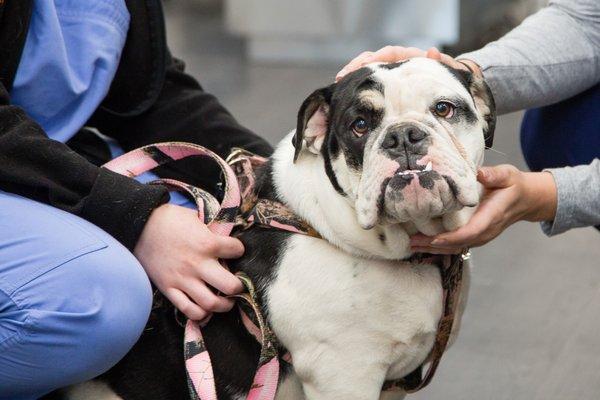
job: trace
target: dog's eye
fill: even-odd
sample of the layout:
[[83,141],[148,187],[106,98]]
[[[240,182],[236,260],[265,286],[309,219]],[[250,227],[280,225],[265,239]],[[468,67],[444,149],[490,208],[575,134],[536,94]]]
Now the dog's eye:
[[454,115],[455,107],[453,104],[445,101],[442,101],[437,103],[434,107],[434,111],[436,115],[445,118],[450,118]]
[[351,127],[354,133],[359,137],[365,134],[369,129],[368,123],[363,119],[362,118],[358,118],[352,123]]

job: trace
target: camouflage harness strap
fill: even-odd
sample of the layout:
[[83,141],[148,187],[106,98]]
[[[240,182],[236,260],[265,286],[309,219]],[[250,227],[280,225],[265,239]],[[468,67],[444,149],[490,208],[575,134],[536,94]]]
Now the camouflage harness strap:
[[[104,167],[132,178],[166,163],[192,156],[204,156],[215,160],[222,170],[225,186],[221,204],[210,194],[203,190],[179,181],[168,179],[160,179],[151,183],[165,185],[173,189],[188,193],[194,200],[198,208],[198,216],[215,234],[230,235],[234,225],[244,230],[254,225],[321,238],[317,232],[280,202],[258,198],[255,188],[255,169],[265,163],[266,159],[241,149],[234,149],[226,161],[203,147],[187,143],[172,142],[151,145],[132,151],[108,163]],[[436,264],[440,269],[444,297],[443,302],[444,308],[438,327],[434,345],[425,363],[429,363],[429,367],[423,376],[421,366],[407,376],[399,380],[386,382],[381,390],[401,390],[412,393],[426,386],[431,380],[447,346],[458,304],[462,278],[463,262],[469,256],[466,252],[459,256],[416,255],[404,261],[413,264]],[[279,355],[276,337],[264,319],[252,281],[245,275],[239,272],[238,276],[246,289],[245,293],[231,297],[238,300],[242,321],[249,332],[259,341],[261,348],[258,368],[246,400],[274,400],[279,379],[279,358],[290,361],[289,355]],[[189,391],[192,400],[218,400],[210,357],[205,345],[198,322],[188,320],[185,327],[184,350]],[[252,315],[243,310],[243,303]]]
[[[257,371],[253,383],[247,395],[247,400],[274,400],[279,380],[279,360],[275,336],[265,321],[260,308],[253,283],[248,276],[242,273],[235,274],[244,285],[246,292],[238,295],[226,296],[238,300],[238,305],[243,321],[257,321],[253,333],[261,347]],[[186,361],[186,367],[188,374],[188,385],[192,400],[217,400],[212,364],[198,324],[187,324],[185,338],[196,338],[192,340],[185,340],[184,356]],[[247,305],[254,318],[248,316],[242,305]]]
[[[431,381],[441,360],[443,354],[448,344],[458,306],[462,281],[464,263],[470,256],[470,252],[466,251],[463,254],[427,257],[420,263],[436,264],[440,270],[442,279],[443,299],[443,312],[439,322],[433,347],[425,363],[419,367],[409,375],[396,381],[387,381],[384,385],[383,390],[402,390],[408,393],[413,393],[427,386]],[[429,366],[424,375],[422,373],[423,365],[429,362]]]
[[232,168],[239,184],[242,201],[240,209],[241,213],[236,220],[236,226],[244,230],[254,226],[261,226],[267,228],[279,229],[295,233],[303,234],[318,238],[322,238],[309,224],[294,213],[286,206],[282,203],[274,200],[258,198],[257,191],[255,185],[256,179],[254,170],[267,162],[267,159],[256,155],[243,149],[238,148],[234,148],[226,161]]

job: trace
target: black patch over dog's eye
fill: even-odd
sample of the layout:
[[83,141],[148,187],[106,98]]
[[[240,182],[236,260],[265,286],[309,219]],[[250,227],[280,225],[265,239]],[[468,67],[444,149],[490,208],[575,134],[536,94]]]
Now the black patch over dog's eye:
[[440,117],[446,118],[450,118],[454,115],[455,109],[456,107],[451,103],[446,101],[443,101],[436,103],[433,110],[436,115]]
[[352,123],[351,128],[356,135],[360,137],[361,136],[368,132],[369,128],[369,126],[367,122],[362,118],[358,118]]

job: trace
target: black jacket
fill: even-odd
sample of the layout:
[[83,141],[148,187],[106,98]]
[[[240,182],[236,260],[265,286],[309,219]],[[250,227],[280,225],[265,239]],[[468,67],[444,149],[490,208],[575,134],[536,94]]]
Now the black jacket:
[[[83,131],[66,144],[49,139],[41,127],[33,121],[20,109],[10,104],[10,90],[23,48],[32,7],[32,0],[0,0],[0,189],[40,201],[82,217],[105,230],[130,249],[134,247],[141,232],[153,209],[168,201],[168,192],[162,187],[144,185],[97,166],[110,158],[102,143]],[[225,157],[232,147],[242,147],[262,155],[268,155],[271,151],[269,144],[237,123],[215,97],[205,92],[193,78],[185,74],[183,63],[170,56],[166,44],[162,8],[159,0],[127,0],[127,6],[131,15],[130,27],[118,70],[106,98],[87,124],[114,139],[127,151],[146,144],[164,141],[186,141],[204,146]],[[197,160],[183,160],[174,165],[161,168],[157,173],[200,185],[214,186],[219,173],[214,166]]]

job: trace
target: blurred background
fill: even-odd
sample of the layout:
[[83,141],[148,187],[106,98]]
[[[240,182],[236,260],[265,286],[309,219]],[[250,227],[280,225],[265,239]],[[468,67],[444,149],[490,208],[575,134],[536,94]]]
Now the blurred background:
[[[173,54],[186,61],[188,71],[198,79],[207,91],[214,93],[243,124],[275,143],[294,127],[297,110],[306,96],[316,88],[329,84],[343,64],[358,53],[391,44],[422,47],[437,46],[454,55],[477,48],[502,35],[545,4],[542,0],[170,0],[165,2],[169,41]],[[578,229],[553,238],[545,237],[536,224],[518,223],[492,243],[473,251],[474,268],[470,297],[459,338],[444,358],[431,386],[408,398],[418,400],[478,399],[509,400],[600,399],[600,234],[592,229]],[[494,148],[486,153],[486,164],[511,163],[525,170],[518,137],[521,112],[499,117]]]

